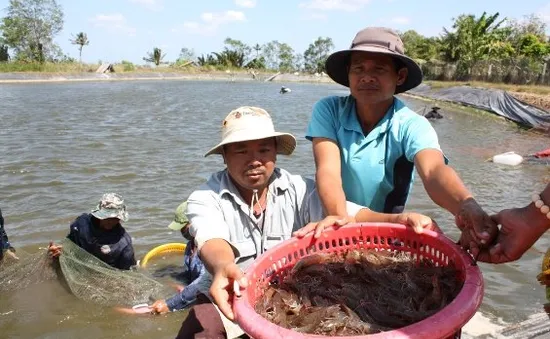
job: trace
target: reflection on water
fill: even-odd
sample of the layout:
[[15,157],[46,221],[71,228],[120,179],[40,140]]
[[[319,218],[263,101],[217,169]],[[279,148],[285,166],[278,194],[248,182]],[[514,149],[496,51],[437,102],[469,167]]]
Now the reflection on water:
[[[292,93],[279,95],[280,83],[173,81],[146,81],[137,82],[0,85],[0,114],[2,125],[0,132],[0,205],[6,218],[6,228],[14,246],[33,252],[51,240],[59,240],[68,233],[68,225],[79,214],[91,209],[104,191],[116,191],[126,197],[131,219],[126,225],[140,257],[157,244],[182,241],[180,234],[167,228],[176,207],[213,172],[224,167],[219,156],[204,158],[203,154],[218,141],[221,121],[230,110],[242,105],[256,105],[267,109],[273,116],[278,129],[296,134],[299,146],[291,157],[279,157],[278,164],[292,172],[312,177],[314,169],[310,143],[303,137],[313,103],[324,95],[345,95],[346,89],[331,85],[291,84]],[[550,174],[547,165],[522,165],[514,168],[496,165],[485,160],[495,154],[512,150],[522,154],[529,154],[548,147],[548,139],[522,131],[511,125],[490,117],[456,111],[440,111],[446,118],[433,122],[442,147],[453,166],[487,211],[495,212],[503,208],[527,204],[532,192],[540,191],[544,186],[542,179]],[[0,297],[0,333],[11,338],[96,338],[100,337],[173,338],[184,316],[182,312],[158,317],[120,315],[111,310],[80,302],[56,284],[44,284],[31,289]],[[486,283],[486,293],[481,310],[488,316],[512,321],[524,318],[544,303],[544,291],[535,278],[540,266],[541,254],[550,243],[545,235],[520,261],[505,265],[481,265]],[[451,215],[431,202],[421,184],[417,180],[407,209],[428,214],[437,220],[451,238],[458,239]],[[430,103],[404,98],[413,109],[421,111]]]

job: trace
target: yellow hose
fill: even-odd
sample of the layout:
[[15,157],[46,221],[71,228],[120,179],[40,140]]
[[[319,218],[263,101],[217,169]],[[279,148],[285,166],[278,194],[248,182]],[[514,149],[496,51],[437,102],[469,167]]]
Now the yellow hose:
[[161,245],[154,248],[147,253],[143,258],[140,263],[141,267],[145,268],[149,260],[154,257],[158,255],[176,252],[181,253],[185,252],[186,244],[182,243],[169,243]]
[[546,285],[546,297],[549,302],[550,300],[550,252],[550,248],[549,248],[543,258],[541,268],[541,273],[538,274],[537,278],[541,284]]

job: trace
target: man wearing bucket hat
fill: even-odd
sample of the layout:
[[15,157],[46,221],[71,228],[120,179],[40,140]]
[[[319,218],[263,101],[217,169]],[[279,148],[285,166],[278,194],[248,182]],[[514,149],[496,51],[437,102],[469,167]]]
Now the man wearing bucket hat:
[[206,276],[206,270],[198,255],[196,245],[194,239],[190,234],[189,229],[190,224],[186,215],[187,205],[187,200],[177,207],[175,214],[174,221],[169,224],[167,228],[180,232],[184,238],[188,241],[184,254],[184,267],[183,278],[187,284],[179,293],[165,300],[157,300],[151,307],[155,313],[160,314],[187,308],[194,303],[203,283],[209,285],[210,281]]
[[[242,288],[248,285],[242,272],[260,254],[294,235],[301,236],[305,232],[314,230],[317,238],[325,226],[341,224],[341,218],[332,216],[325,217],[313,180],[293,175],[275,165],[277,154],[291,155],[297,145],[293,135],[275,131],[270,115],[263,108],[245,106],[233,110],[222,122],[222,141],[207,152],[206,156],[213,154],[222,154],[226,169],[213,174],[208,181],[190,195],[187,207],[187,215],[191,222],[191,233],[194,237],[202,260],[213,277],[210,289],[204,294],[200,294],[180,330],[177,338],[233,338],[243,334],[242,330],[233,322],[230,293],[235,282]],[[431,218],[417,214],[387,214],[377,213],[353,203],[346,203],[346,210],[349,216],[361,221],[396,222],[413,225],[418,232],[431,225]]]
[[[90,253],[111,266],[120,269],[127,269],[136,264],[131,238],[124,228],[122,227],[121,222],[128,220],[128,213],[122,197],[115,193],[106,193],[102,197],[97,206],[91,213],[85,213],[79,216],[70,226],[70,232],[66,237],[83,249]],[[48,250],[50,254],[53,258],[57,258],[62,253],[62,246],[50,242]]]
[[395,96],[419,85],[422,80],[422,71],[416,62],[404,54],[404,46],[398,34],[388,28],[368,27],[357,33],[349,49],[336,52],[329,56],[326,62],[326,72],[334,81],[349,88],[351,95],[343,97],[334,96],[323,98],[314,105],[312,116],[307,129],[306,138],[312,142],[316,166],[316,182],[323,205],[329,215],[346,216],[346,199],[380,212],[394,213],[403,211],[412,185],[415,166],[427,192],[433,201],[456,216],[457,225],[461,230],[472,226],[476,242],[482,244],[489,243],[498,230],[497,226],[478,204],[456,173],[447,163],[439,144],[437,134],[427,119],[411,110]]

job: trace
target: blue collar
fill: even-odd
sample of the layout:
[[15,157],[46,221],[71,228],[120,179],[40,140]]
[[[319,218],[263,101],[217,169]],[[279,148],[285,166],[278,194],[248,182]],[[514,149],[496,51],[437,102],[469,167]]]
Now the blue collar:
[[[394,97],[394,101],[386,113],[381,120],[377,123],[373,129],[366,137],[366,143],[376,139],[381,135],[385,133],[389,130],[391,120],[393,117],[395,112],[401,109],[405,105],[402,101]],[[343,127],[348,130],[354,131],[364,136],[364,134],[359,120],[357,114],[356,105],[356,101],[350,94],[349,98],[351,102],[348,104],[352,105],[351,110],[348,111],[352,113],[350,114],[340,116],[340,122]]]

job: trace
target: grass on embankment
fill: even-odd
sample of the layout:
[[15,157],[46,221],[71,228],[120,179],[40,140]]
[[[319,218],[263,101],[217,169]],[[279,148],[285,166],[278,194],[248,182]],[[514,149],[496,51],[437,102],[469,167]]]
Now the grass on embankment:
[[[52,62],[38,63],[8,62],[0,62],[0,73],[17,72],[46,73],[60,73],[73,74],[95,72],[101,64],[80,64],[76,62],[68,62],[50,63]],[[162,65],[157,67],[137,65],[127,61],[113,64],[115,73],[150,72],[192,73],[221,72],[225,72],[229,70],[236,73],[241,72],[247,72],[247,70],[240,68],[230,68],[223,66],[184,66],[176,64]],[[502,89],[510,92],[529,93],[544,95],[550,95],[550,86],[522,85],[516,85],[499,83],[477,82],[437,81],[426,80],[425,83],[429,85],[434,89],[466,85],[474,87],[478,87]],[[270,71],[262,70],[262,73],[275,73],[275,71]]]
[[499,83],[479,82],[474,81],[470,82],[446,81],[428,81],[423,82],[429,85],[434,89],[444,88],[458,86],[468,86],[475,87],[488,88],[501,89],[510,92],[529,93],[545,95],[550,95],[550,86],[540,85],[519,85]]
[[17,72],[38,72],[43,73],[70,73],[95,72],[99,66],[98,64],[89,64],[67,63],[52,63],[48,62],[42,63],[34,63],[12,62],[0,62],[0,73]]
[[[8,62],[0,62],[0,73],[15,73],[19,72],[32,73],[51,73],[68,74],[93,73],[99,68],[100,64],[84,64],[64,62],[65,63],[50,63],[52,62],[38,63]],[[140,73],[153,72],[157,73],[161,72],[166,73],[220,73],[230,71],[233,73],[247,73],[246,69],[222,66],[186,66],[175,64],[155,66],[150,66],[136,65],[126,61],[120,63],[113,64],[115,73]],[[276,73],[272,72],[264,71],[261,73]]]

